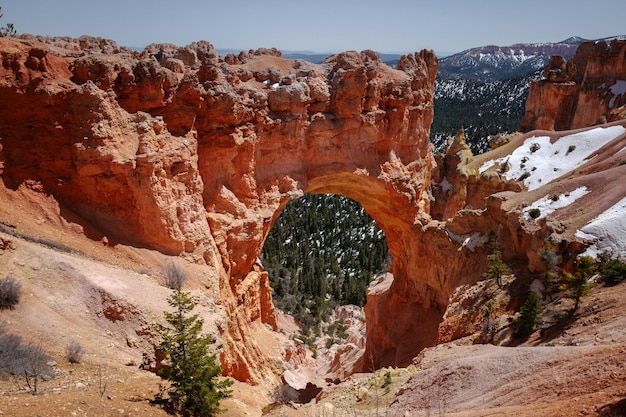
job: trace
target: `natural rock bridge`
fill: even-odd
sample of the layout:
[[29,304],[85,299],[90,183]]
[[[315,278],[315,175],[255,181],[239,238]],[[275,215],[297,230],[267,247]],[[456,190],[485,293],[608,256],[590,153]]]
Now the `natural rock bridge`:
[[[433,116],[433,91],[438,62],[434,53],[426,51],[402,57],[395,70],[384,64],[375,52],[348,52],[330,57],[321,65],[282,59],[276,50],[263,50],[220,58],[210,44],[202,42],[183,48],[166,45],[149,46],[141,55],[100,39],[84,38],[73,48],[59,40],[43,45],[33,39],[21,43],[0,39],[3,53],[0,76],[0,172],[6,185],[15,188],[26,181],[37,180],[45,190],[96,227],[93,237],[147,247],[205,262],[221,279],[221,302],[229,312],[229,322],[223,330],[224,348],[222,362],[227,373],[241,380],[257,381],[264,370],[255,341],[246,335],[249,325],[259,321],[276,326],[266,272],[256,263],[266,236],[285,204],[307,192],[340,194],[358,200],[385,233],[392,258],[393,283],[388,291],[371,299],[367,306],[367,355],[376,366],[407,364],[422,348],[433,344],[451,289],[458,285],[469,260],[457,252],[444,229],[431,219],[431,177],[436,164],[429,142],[429,129]],[[441,216],[451,210],[439,208]]]

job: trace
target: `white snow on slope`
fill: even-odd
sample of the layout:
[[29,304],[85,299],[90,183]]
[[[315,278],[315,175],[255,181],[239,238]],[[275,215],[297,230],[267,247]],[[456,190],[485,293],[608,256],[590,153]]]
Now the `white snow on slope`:
[[622,126],[612,126],[604,128],[600,127],[562,137],[554,143],[550,143],[550,138],[546,136],[529,138],[509,156],[485,162],[479,169],[480,174],[495,165],[506,163],[507,167],[504,177],[510,180],[523,179],[524,185],[530,190],[536,189],[572,171],[587,162],[588,157],[603,146],[622,134],[626,132],[626,128]]
[[552,196],[547,195],[531,204],[531,205],[523,209],[523,215],[526,220],[532,220],[528,212],[532,209],[540,209],[540,215],[533,220],[538,220],[544,218],[558,209],[566,207],[590,192],[584,185],[568,193]]
[[433,181],[431,181],[431,187],[436,188],[440,188],[441,192],[446,193],[451,192],[454,188],[454,187],[447,179],[447,177],[444,177],[440,183],[436,183]]
[[624,198],[576,232],[577,237],[593,242],[582,255],[597,258],[598,255],[605,254],[611,257],[626,260],[626,196]]

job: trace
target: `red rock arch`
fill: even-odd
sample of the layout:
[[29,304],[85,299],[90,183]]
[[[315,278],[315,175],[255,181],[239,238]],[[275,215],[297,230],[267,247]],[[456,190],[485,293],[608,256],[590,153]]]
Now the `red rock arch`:
[[[433,273],[432,265],[416,254],[421,251],[419,218],[429,212],[429,188],[434,162],[428,138],[428,132],[433,113],[432,98],[436,59],[430,52],[404,57],[399,66],[403,70],[392,70],[371,53],[347,53],[328,59],[325,64],[298,70],[308,76],[289,81],[288,74],[269,93],[267,118],[241,129],[232,127],[216,148],[214,138],[220,134],[214,128],[200,135],[212,141],[198,139],[199,171],[205,183],[204,201],[212,203],[207,207],[213,236],[228,236],[222,245],[217,238],[225,268],[235,293],[239,282],[246,282],[266,236],[285,203],[308,192],[340,194],[358,201],[386,233],[389,249],[394,259],[393,272],[396,279],[390,292],[378,298],[368,308],[368,356],[374,357],[375,365],[406,365],[415,354],[435,341],[437,328],[449,295],[447,288]],[[287,106],[302,91],[309,92]],[[205,167],[201,162],[210,160],[212,164]],[[311,92],[319,90],[326,93],[316,95]]]
[[370,293],[365,308],[367,328],[367,344],[363,362],[366,368],[386,366],[406,366],[424,348],[432,345],[436,341],[438,325],[442,318],[449,294],[442,282],[431,282],[434,257],[427,263],[418,253],[424,253],[424,237],[418,220],[424,208],[417,205],[409,204],[410,198],[389,180],[393,178],[420,178],[416,171],[412,175],[405,171],[406,167],[394,166],[390,162],[384,175],[376,178],[356,174],[328,176],[312,179],[308,192],[341,194],[359,202],[374,219],[385,234],[392,259],[391,272],[394,278],[388,291]]
[[[241,380],[262,380],[266,362],[247,330],[255,321],[276,324],[266,274],[256,262],[266,236],[284,204],[306,192],[341,194],[359,201],[385,232],[393,262],[394,283],[389,291],[368,304],[368,354],[377,366],[406,364],[419,350],[435,341],[437,327],[451,288],[448,270],[433,262],[433,253],[450,242],[445,232],[427,224],[430,201],[429,189],[434,160],[428,138],[433,115],[433,91],[438,62],[434,53],[426,51],[402,57],[395,70],[383,63],[374,51],[348,52],[330,57],[320,65],[282,59],[276,50],[262,50],[219,58],[211,45],[203,41],[183,48],[157,44],[141,54],[93,42],[80,58],[65,59],[59,47],[51,54],[34,40],[29,45],[0,38],[3,64],[0,68],[0,171],[6,185],[16,187],[28,180],[39,180],[44,190],[87,219],[108,237],[204,262],[221,279],[220,300],[229,313],[229,323],[222,329],[224,342],[222,361],[225,372]],[[430,231],[428,245],[421,237],[427,227]]]

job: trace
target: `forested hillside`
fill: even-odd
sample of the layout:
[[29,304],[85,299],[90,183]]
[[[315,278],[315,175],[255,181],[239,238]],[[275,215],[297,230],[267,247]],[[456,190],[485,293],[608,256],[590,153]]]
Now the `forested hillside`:
[[464,128],[467,140],[474,154],[482,153],[489,149],[489,140],[492,135],[515,132],[524,114],[530,81],[539,77],[539,71],[525,75],[508,79],[486,82],[469,80],[445,79],[437,79],[435,86],[435,114],[431,129],[431,139],[437,152],[443,151],[445,141],[447,137],[455,135],[460,129]]
[[262,253],[262,263],[269,273],[277,308],[290,313],[308,327],[328,318],[332,308],[338,305],[352,304],[360,306],[365,305],[365,291],[370,281],[379,273],[385,269],[389,256],[384,234],[356,201],[341,196],[308,194],[303,197],[288,203],[266,239]]

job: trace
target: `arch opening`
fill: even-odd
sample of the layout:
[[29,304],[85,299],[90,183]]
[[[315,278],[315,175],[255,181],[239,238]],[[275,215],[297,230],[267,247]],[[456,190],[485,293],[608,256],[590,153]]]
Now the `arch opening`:
[[331,194],[305,194],[304,196],[287,204],[275,222],[264,243],[261,256],[262,264],[268,272],[275,306],[298,320],[302,326],[304,335],[326,333],[320,326],[323,322],[328,322],[333,309],[338,306],[349,305],[363,307],[366,302],[366,290],[371,281],[390,268],[389,252],[384,233],[358,202],[344,196]]
[[[326,175],[309,178],[303,191],[310,194],[327,194],[338,195],[355,203],[380,229],[388,250],[388,260],[376,273],[386,272],[380,280],[383,284],[374,291],[369,291],[364,308],[364,316],[367,320],[365,350],[357,372],[388,366],[407,366],[422,349],[435,344],[439,324],[442,320],[449,294],[447,286],[435,270],[439,267],[432,262],[433,254],[428,252],[430,245],[420,238],[421,226],[416,221],[423,209],[418,199],[420,194],[412,194],[392,179],[344,172],[336,174]],[[286,198],[276,209],[263,238],[264,245],[258,252],[265,251],[266,240],[289,198]],[[283,269],[282,292],[292,273]]]

